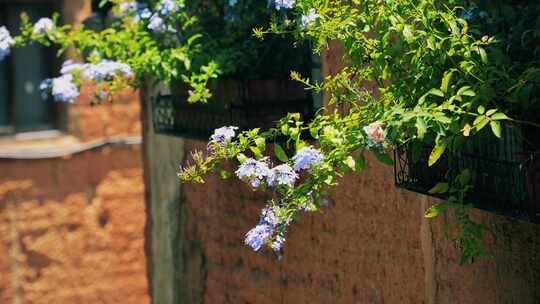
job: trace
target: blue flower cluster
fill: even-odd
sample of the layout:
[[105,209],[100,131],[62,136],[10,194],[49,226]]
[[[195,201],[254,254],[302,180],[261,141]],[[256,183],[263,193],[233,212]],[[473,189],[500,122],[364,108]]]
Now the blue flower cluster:
[[15,41],[11,36],[9,32],[5,26],[1,26],[0,29],[0,61],[10,54],[11,47],[15,44]]
[[[52,94],[54,101],[67,102],[72,103],[80,94],[79,89],[75,82],[75,76],[81,76],[81,78],[99,83],[105,81],[114,79],[114,77],[120,76],[128,78],[133,76],[133,73],[131,69],[128,65],[122,63],[106,60],[96,64],[81,64],[75,63],[71,60],[69,60],[64,62],[61,69],[61,76],[56,78],[48,79],[44,80],[40,85],[40,89],[45,99],[48,94]],[[106,96],[106,92],[99,92],[99,96]]]
[[210,144],[215,143],[216,143],[223,146],[225,143],[229,142],[234,138],[236,134],[235,131],[239,128],[237,127],[230,126],[228,127],[222,127],[215,130],[213,135],[211,135],[210,140]]
[[104,60],[99,63],[95,64],[87,64],[85,69],[82,72],[82,77],[88,80],[92,80],[96,82],[100,82],[113,79],[117,76],[121,76],[125,78],[130,78],[134,75],[129,65],[122,63],[106,60]]
[[272,187],[282,185],[293,187],[295,183],[299,176],[293,169],[292,167],[287,164],[283,164],[278,166],[277,166],[270,170],[267,180],[268,185]]
[[274,237],[278,229],[279,225],[279,220],[276,216],[272,207],[267,207],[262,210],[261,217],[257,226],[256,226],[247,233],[245,239],[245,244],[251,247],[255,251],[259,251],[264,245],[269,244],[274,251],[279,252],[285,242],[285,238],[280,234]]
[[122,2],[118,5],[119,11],[118,13],[119,17],[122,17],[133,14],[139,10],[139,6],[137,2],[135,1],[124,1],[126,2]]
[[55,26],[54,22],[49,18],[41,18],[34,24],[33,29],[33,33],[38,36],[43,35],[54,30]]
[[301,17],[301,24],[302,28],[306,28],[315,22],[319,16],[315,10],[316,9],[310,9],[308,14]]
[[294,170],[298,172],[302,170],[307,170],[311,173],[312,168],[320,163],[324,161],[324,156],[320,152],[320,151],[311,147],[305,147],[298,151],[297,153],[293,158],[294,166]]
[[167,23],[167,18],[174,14],[178,12],[180,8],[177,2],[173,0],[161,0],[157,7],[157,12],[153,14],[150,10],[146,9],[141,10],[136,19],[136,21],[149,18],[149,22],[147,28],[155,33],[159,34],[169,32],[175,33],[176,29],[171,26]]
[[269,187],[286,186],[293,187],[299,176],[288,164],[282,164],[270,169],[268,165],[268,158],[264,158],[260,160],[257,160],[250,158],[240,165],[239,169],[235,172],[238,178],[245,182],[250,184],[253,188],[257,188],[266,183]]
[[293,8],[296,3],[296,0],[275,0],[275,7],[277,10],[284,9],[289,9]]
[[270,175],[270,170],[268,166],[268,158],[264,158],[260,160],[256,160],[252,158],[248,158],[245,162],[241,164],[237,171],[235,173],[239,179],[245,182],[250,184],[254,188],[258,188],[266,179]]
[[80,95],[79,89],[74,82],[73,74],[66,74],[59,77],[51,79],[47,79],[43,81],[40,85],[40,89],[46,97],[48,91],[53,97],[54,101],[61,102],[66,102],[73,103],[76,98]]
[[178,4],[173,0],[162,0],[159,6],[159,10],[162,16],[167,17],[171,14],[178,12],[179,8]]

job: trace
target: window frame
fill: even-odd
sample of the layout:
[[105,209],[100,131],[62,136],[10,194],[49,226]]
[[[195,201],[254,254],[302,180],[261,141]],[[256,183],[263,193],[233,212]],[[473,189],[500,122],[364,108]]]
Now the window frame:
[[[63,104],[55,102],[49,99],[45,101],[39,100],[41,102],[47,102],[52,108],[50,121],[52,126],[45,128],[25,128],[17,125],[17,109],[14,86],[15,82],[14,77],[15,69],[11,54],[4,59],[6,68],[7,100],[8,124],[4,126],[0,126],[0,137],[13,136],[23,133],[34,133],[54,131],[61,132],[67,130],[67,121],[66,117],[67,111],[67,106]],[[49,4],[50,8],[49,12],[61,11],[63,7],[61,1],[57,0],[0,0],[0,16],[6,21],[7,7],[17,5],[30,5],[34,4],[38,5]],[[47,47],[43,50],[48,62],[44,68],[48,77],[53,77],[61,65],[62,58],[56,56],[56,49]]]

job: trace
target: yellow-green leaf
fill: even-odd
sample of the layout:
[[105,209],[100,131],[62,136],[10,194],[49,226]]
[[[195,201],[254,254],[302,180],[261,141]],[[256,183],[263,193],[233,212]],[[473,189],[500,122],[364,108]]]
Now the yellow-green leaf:
[[242,153],[239,153],[236,157],[240,164],[242,164],[248,159],[246,155]]
[[255,158],[260,159],[258,158],[262,158],[262,154],[260,150],[260,149],[254,146],[253,146],[251,147],[250,148],[250,149],[253,153],[255,157]]
[[499,138],[501,138],[502,134],[500,122],[498,121],[491,121],[490,124],[490,126],[494,135]]
[[509,120],[510,118],[506,115],[503,113],[499,112],[494,114],[490,117],[491,119],[492,120]]
[[425,134],[427,130],[427,126],[423,118],[422,117],[418,117],[416,122],[417,134],[418,138],[421,140],[423,139]]
[[455,206],[453,203],[447,202],[443,202],[438,204],[437,204],[429,208],[425,211],[424,216],[425,218],[430,219],[437,217],[440,214],[446,210]]
[[451,80],[454,70],[451,70],[446,72],[442,80],[441,87],[441,91],[445,93],[449,92],[448,91],[449,84]]
[[434,165],[439,159],[442,156],[446,149],[447,145],[446,141],[440,141],[435,147],[432,151],[429,157],[428,164],[430,166]]
[[478,48],[478,53],[480,54],[482,62],[485,64],[489,63],[488,62],[488,57],[486,52],[483,48],[479,47]]
[[259,137],[255,139],[255,143],[258,148],[262,151],[264,151],[266,148],[266,142],[265,138]]
[[430,194],[440,194],[447,193],[449,189],[449,184],[447,183],[439,183],[436,185],[431,189],[429,191]]
[[344,162],[351,170],[355,171],[356,169],[356,162],[352,156],[348,156],[346,160]]

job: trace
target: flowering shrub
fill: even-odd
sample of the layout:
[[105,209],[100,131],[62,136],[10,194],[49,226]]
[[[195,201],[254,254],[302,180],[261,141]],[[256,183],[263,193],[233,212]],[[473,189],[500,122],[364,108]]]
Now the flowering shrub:
[[[535,121],[525,122],[511,117],[517,107],[506,102],[511,92],[524,81],[530,83],[531,64],[515,65],[516,61],[505,65],[491,60],[512,43],[485,28],[494,26],[497,11],[482,1],[470,6],[468,1],[409,0],[325,1],[298,0],[294,1],[273,1],[278,17],[267,29],[255,29],[255,35],[266,39],[267,35],[291,33],[299,40],[309,39],[317,52],[325,51],[331,41],[340,41],[344,48],[346,63],[335,75],[328,75],[322,83],[314,83],[292,71],[291,77],[305,84],[307,89],[328,94],[328,104],[343,109],[319,112],[311,122],[300,121],[299,115],[291,114],[281,119],[276,128],[263,132],[256,130],[241,132],[229,144],[210,151],[194,163],[182,169],[179,175],[181,180],[202,182],[205,174],[225,160],[236,160],[241,164],[236,176],[258,189],[266,181],[265,186],[274,188],[278,195],[268,202],[262,216],[271,210],[276,219],[273,225],[263,220],[246,235],[246,243],[257,251],[267,247],[275,251],[283,247],[275,245],[276,240],[284,241],[286,228],[305,211],[315,211],[323,206],[328,189],[336,185],[346,171],[362,171],[365,166],[365,153],[371,153],[383,163],[392,164],[392,159],[385,153],[387,149],[407,143],[422,150],[425,144],[433,146],[428,165],[434,165],[445,152],[457,151],[467,138],[484,132],[487,125],[494,136],[501,137],[503,123],[523,123],[538,126]],[[490,255],[481,243],[485,227],[473,222],[466,211],[466,192],[470,190],[463,173],[452,188],[447,185],[434,185],[433,193],[450,193],[451,199],[426,211],[426,217],[430,218],[447,209],[454,209],[463,234],[456,242],[463,251],[462,262],[470,261],[476,256]],[[274,142],[274,153],[281,166],[294,168],[299,177],[293,175],[278,187],[268,176],[265,142],[285,137],[291,155],[280,145]],[[314,140],[316,148],[302,138],[307,132]],[[513,70],[511,65],[528,67]],[[245,173],[246,168],[260,168]]]
[[30,43],[38,43],[48,46],[58,46],[61,54],[70,46],[86,57],[87,64],[75,64],[67,61],[62,68],[60,77],[44,81],[41,87],[45,93],[51,93],[56,101],[72,102],[77,97],[82,82],[87,81],[97,84],[96,100],[100,101],[105,97],[112,98],[112,93],[127,86],[139,87],[143,81],[182,82],[191,87],[192,93],[190,102],[205,101],[211,95],[207,85],[208,81],[217,77],[219,71],[215,62],[201,55],[204,49],[203,44],[199,43],[201,36],[195,28],[197,18],[187,13],[184,0],[171,0],[151,1],[147,4],[139,4],[134,1],[102,1],[115,3],[113,10],[117,17],[110,28],[98,32],[84,27],[74,28],[68,25],[58,25],[58,15],[51,18],[43,18],[32,24],[26,15],[22,15],[21,36],[12,38],[4,26],[0,28],[0,60],[10,53],[11,48],[24,46]]
[[[4,27],[0,27],[0,60],[9,54],[11,48],[23,46],[33,41],[46,45],[58,45],[62,51],[71,46],[88,57],[85,64],[65,63],[60,77],[44,81],[41,88],[56,100],[72,102],[77,96],[82,80],[98,84],[96,96],[99,100],[125,85],[137,87],[144,81],[183,82],[190,87],[189,102],[206,101],[210,96],[208,82],[220,74],[255,77],[263,70],[265,75],[279,75],[282,71],[273,69],[283,61],[295,59],[294,53],[279,53],[284,47],[309,41],[315,52],[324,52],[332,41],[339,41],[344,49],[345,64],[333,75],[328,75],[321,83],[315,83],[293,71],[290,77],[304,84],[307,90],[327,93],[329,108],[319,112],[310,122],[301,121],[299,114],[291,113],[281,119],[275,128],[263,131],[259,129],[239,131],[234,127],[221,127],[211,136],[206,150],[192,153],[192,160],[178,173],[181,181],[204,182],[204,176],[225,161],[238,161],[236,176],[254,189],[273,189],[276,194],[263,210],[258,224],[246,234],[245,243],[257,251],[267,248],[280,253],[285,242],[286,229],[304,212],[313,212],[324,206],[329,189],[336,186],[346,171],[363,171],[368,152],[387,165],[393,162],[386,150],[406,143],[421,151],[424,145],[433,146],[428,165],[434,165],[444,153],[457,151],[468,138],[488,131],[501,138],[503,124],[520,123],[537,126],[538,119],[524,109],[537,107],[539,70],[537,59],[540,30],[536,21],[540,6],[535,2],[516,4],[479,0],[474,3],[463,0],[366,0],[338,1],[316,0],[253,0],[202,1],[162,0],[139,2],[114,0],[114,13],[119,17],[112,27],[99,32],[57,25],[57,17],[39,20],[34,26],[24,15],[21,36],[12,38]],[[430,208],[425,215],[430,218],[451,207],[456,210],[464,234],[458,241],[466,260],[486,253],[481,244],[483,227],[474,223],[465,211],[468,175],[463,172],[455,186],[435,185],[433,193],[449,192],[452,196],[449,201]],[[268,142],[274,142],[273,153],[279,163],[274,165],[266,154]],[[275,141],[286,138],[286,149]],[[517,11],[527,11],[526,16],[519,19]],[[247,34],[252,27],[254,35],[259,41]],[[524,34],[516,36],[514,26]],[[223,178],[232,175],[221,171]],[[305,141],[307,133],[313,140]]]

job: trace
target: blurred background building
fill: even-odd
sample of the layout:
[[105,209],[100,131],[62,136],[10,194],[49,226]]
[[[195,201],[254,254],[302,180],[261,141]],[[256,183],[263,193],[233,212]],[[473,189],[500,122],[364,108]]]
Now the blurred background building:
[[[16,50],[0,64],[0,303],[148,303],[144,238],[145,212],[140,139],[140,106],[137,92],[128,90],[115,97],[115,103],[92,106],[91,89],[87,88],[73,105],[60,104],[42,100],[39,90],[41,80],[57,75],[60,65],[66,58],[57,58],[54,51],[36,45]],[[33,22],[56,11],[62,11],[63,22],[79,25],[92,13],[92,0],[37,1],[21,0],[0,0],[0,23],[16,33],[20,13],[25,11]]]

